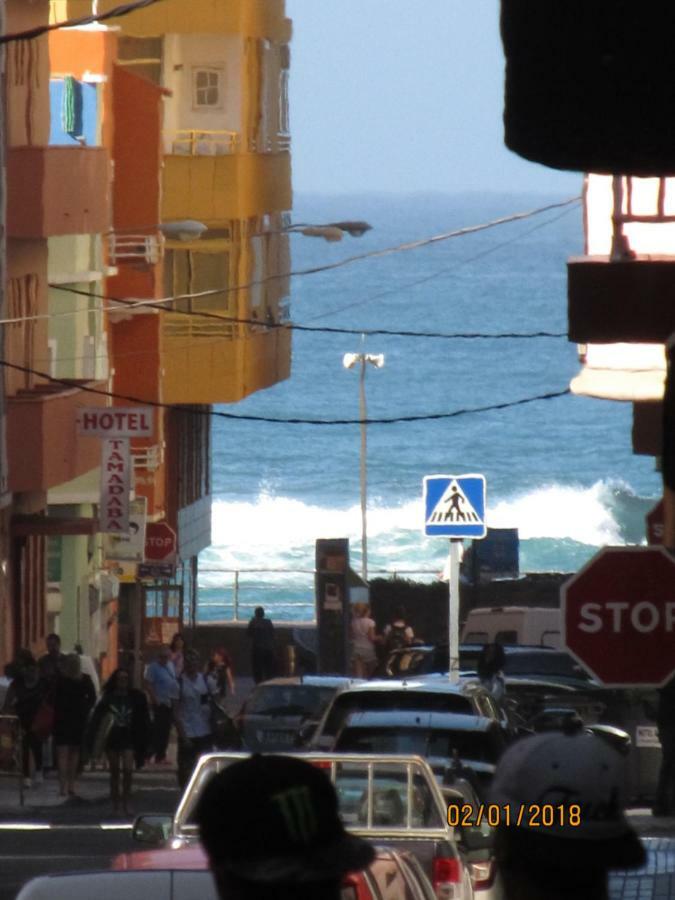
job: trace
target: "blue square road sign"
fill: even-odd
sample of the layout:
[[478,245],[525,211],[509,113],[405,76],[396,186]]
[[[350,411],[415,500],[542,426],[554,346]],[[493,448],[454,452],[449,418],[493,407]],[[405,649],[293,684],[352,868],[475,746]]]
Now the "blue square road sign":
[[480,474],[466,474],[464,475],[438,475],[426,476],[423,481],[425,520],[424,533],[428,536],[440,536],[448,538],[484,538],[487,532],[486,521],[486,478]]

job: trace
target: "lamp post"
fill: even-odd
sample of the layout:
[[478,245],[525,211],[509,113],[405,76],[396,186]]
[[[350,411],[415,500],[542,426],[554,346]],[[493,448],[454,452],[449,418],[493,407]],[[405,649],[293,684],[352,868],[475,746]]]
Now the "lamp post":
[[378,369],[384,367],[384,354],[348,353],[343,356],[343,364],[345,368],[351,369],[358,365],[360,365],[359,374],[360,444],[360,493],[362,536],[362,576],[365,582],[368,573],[367,564],[367,416],[365,385],[366,364],[370,364]]

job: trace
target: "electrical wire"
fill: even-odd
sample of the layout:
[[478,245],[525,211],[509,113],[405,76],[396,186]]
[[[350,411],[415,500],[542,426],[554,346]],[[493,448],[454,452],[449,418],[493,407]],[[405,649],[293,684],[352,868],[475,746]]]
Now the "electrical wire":
[[569,388],[562,390],[479,407],[467,408],[441,413],[420,414],[382,418],[350,419],[313,419],[298,417],[273,417],[260,415],[227,413],[209,408],[205,409],[196,406],[164,403],[92,387],[91,385],[79,383],[74,384],[72,380],[58,378],[37,370],[0,359],[0,366],[42,378],[49,382],[71,388],[75,387],[83,392],[151,407],[230,420],[249,421],[278,424],[325,426],[348,425],[384,425],[450,419],[470,414],[490,412],[519,406],[538,401],[555,399],[572,394]]
[[0,45],[19,41],[32,40],[40,37],[50,32],[66,28],[77,27],[105,21],[112,18],[122,17],[141,9],[154,5],[163,0],[135,0],[135,2],[126,3],[116,7],[104,13],[88,15],[59,22],[41,26],[19,32],[0,35]]

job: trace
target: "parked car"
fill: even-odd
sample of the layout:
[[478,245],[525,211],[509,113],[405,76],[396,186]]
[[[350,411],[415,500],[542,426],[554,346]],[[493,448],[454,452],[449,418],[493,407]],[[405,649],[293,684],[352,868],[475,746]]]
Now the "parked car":
[[[446,801],[431,767],[422,758],[407,755],[317,754],[297,754],[324,770],[334,784],[338,798],[340,815],[346,828],[378,845],[385,844],[395,850],[413,853],[434,888],[436,900],[488,900],[487,896],[475,895],[472,885],[472,860],[458,843],[456,830],[448,822]],[[147,815],[139,817],[134,824],[133,836],[144,844],[160,844],[163,848],[145,855],[133,865],[159,865],[165,857],[154,855],[167,852],[177,854],[198,848],[198,831],[195,819],[195,809],[204,786],[214,774],[233,762],[245,757],[245,753],[221,752],[202,756],[180,800],[175,816]],[[116,865],[123,866],[123,858],[118,858]],[[179,868],[172,860],[171,867]]]
[[479,716],[495,721],[508,739],[516,738],[518,731],[509,714],[475,678],[460,679],[459,683],[452,683],[446,678],[432,676],[413,680],[369,681],[344,689],[332,699],[308,745],[313,750],[331,750],[348,716],[356,712],[375,711],[428,711],[456,713],[468,716]]
[[[112,871],[99,871],[57,874],[36,878],[26,884],[19,895],[20,900],[89,900],[94,896],[103,897],[107,900],[127,900],[131,897],[141,897],[145,900],[218,900],[218,894],[202,848],[198,845],[179,851],[169,849],[121,855],[113,861]],[[374,862],[364,871],[344,875],[341,900],[433,900],[437,900],[433,888],[414,856],[406,852],[397,852],[389,848],[377,847]]]
[[[567,683],[582,682],[596,684],[583,667],[567,652],[539,646],[502,645],[506,659],[503,675],[517,677],[541,676]],[[408,647],[390,651],[379,672],[383,678],[401,678],[436,673],[448,673],[449,663],[447,643],[433,645],[429,644]],[[459,645],[460,671],[475,674],[479,657],[484,645],[478,643]]]
[[303,733],[312,733],[325,709],[336,693],[343,688],[355,684],[358,680],[337,676],[299,676],[297,677],[277,678],[258,684],[242,707],[235,721],[241,733],[245,746],[252,751],[274,751],[291,749],[301,743]]
[[482,797],[494,774],[495,767],[508,742],[500,725],[493,719],[459,714],[422,711],[368,712],[350,713],[334,744],[334,753],[416,754],[426,759],[437,777],[442,780],[451,760],[456,759],[475,776],[474,786]]

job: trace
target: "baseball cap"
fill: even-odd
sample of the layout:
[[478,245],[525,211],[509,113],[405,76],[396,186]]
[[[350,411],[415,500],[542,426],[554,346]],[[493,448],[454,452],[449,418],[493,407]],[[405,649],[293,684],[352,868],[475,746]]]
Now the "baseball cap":
[[303,760],[287,756],[258,754],[231,764],[208,782],[195,812],[201,838],[212,864],[222,867],[239,878],[250,881],[290,883],[329,880],[367,867],[374,858],[374,850],[368,842],[346,831],[339,817],[337,794],[325,772]]
[[[508,748],[498,763],[489,794],[489,801],[502,807],[508,806],[510,826],[505,823],[505,815],[501,817],[502,827],[506,827],[543,862],[548,858],[560,868],[570,863],[608,869],[615,868],[627,869],[642,865],[645,860],[645,851],[637,835],[626,819],[623,811],[625,806],[624,786],[626,773],[624,758],[602,738],[586,733],[547,732],[523,739]],[[551,825],[543,826],[541,809],[551,805],[556,812]],[[575,805],[579,807],[579,818],[571,817],[568,810]]]

